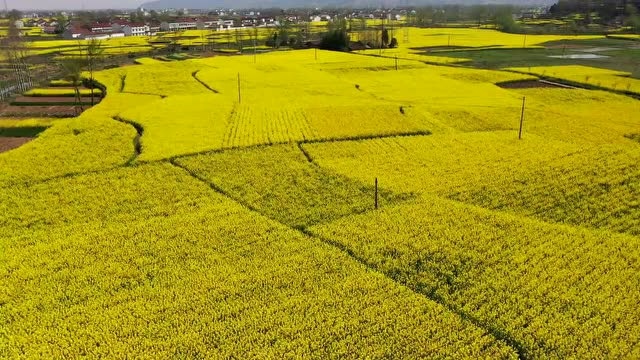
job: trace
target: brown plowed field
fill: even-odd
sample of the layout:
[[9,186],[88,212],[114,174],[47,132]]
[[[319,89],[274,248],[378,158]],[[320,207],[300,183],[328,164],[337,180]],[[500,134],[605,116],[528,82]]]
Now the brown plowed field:
[[500,87],[508,89],[516,89],[539,88],[558,88],[559,86],[551,83],[537,80],[525,80],[519,81],[500,83],[496,85]]
[[[74,106],[7,106],[0,109],[0,117],[16,117],[20,118],[41,117],[72,117],[76,116]],[[84,106],[85,110],[91,107],[89,106]]]
[[[14,102],[19,103],[49,103],[53,104],[60,103],[66,104],[67,103],[74,103],[74,97],[38,97],[20,96],[15,99]],[[83,102],[87,102],[90,101],[90,97],[82,97]],[[100,98],[95,98],[95,103],[99,102]]]
[[33,138],[29,138],[21,137],[17,138],[13,137],[0,137],[0,153],[8,151],[16,148],[32,140],[33,140]]

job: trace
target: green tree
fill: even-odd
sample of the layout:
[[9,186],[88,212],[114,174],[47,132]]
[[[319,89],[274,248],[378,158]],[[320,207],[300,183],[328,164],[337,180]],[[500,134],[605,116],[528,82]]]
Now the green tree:
[[242,53],[243,49],[243,44],[242,33],[236,27],[235,32],[235,38],[236,44],[240,53]]
[[140,9],[138,9],[134,12],[131,12],[129,15],[130,21],[135,23],[140,22],[144,22],[145,19],[144,14]]
[[322,49],[338,51],[349,51],[349,46],[350,40],[345,27],[341,28],[338,28],[328,31],[322,38],[320,46]]
[[630,27],[632,31],[640,33],[640,13],[637,7],[632,4],[628,4],[626,8],[627,18],[625,24]]
[[22,19],[22,12],[18,10],[14,9],[13,9],[7,13],[7,17],[12,21],[14,21]]
[[498,30],[509,33],[517,33],[521,31],[520,26],[516,22],[513,17],[512,11],[508,10],[504,10],[497,14],[495,18],[495,23]]
[[276,42],[276,47],[278,47],[282,45],[287,46],[288,43],[291,30],[291,22],[285,18],[281,18],[278,23],[279,24],[277,28],[278,30],[277,34],[278,34]]
[[64,15],[60,14],[56,16],[55,21],[57,23],[56,28],[56,33],[60,34],[64,32],[66,29],[67,23],[67,19]]
[[387,29],[383,29],[382,32],[381,39],[382,37],[382,42],[381,47],[387,47],[389,43],[390,39],[389,35],[389,31]]

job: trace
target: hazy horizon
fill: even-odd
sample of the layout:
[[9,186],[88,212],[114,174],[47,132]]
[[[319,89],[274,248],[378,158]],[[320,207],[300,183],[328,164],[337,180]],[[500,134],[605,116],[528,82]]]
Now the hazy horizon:
[[143,0],[106,0],[102,1],[84,0],[57,0],[53,1],[49,0],[7,0],[7,6],[9,9],[28,10],[75,10],[84,9],[88,10],[109,9],[134,9],[144,2]]
[[[145,3],[151,2],[153,0],[106,0],[102,1],[84,0],[6,0],[8,9],[17,9],[22,11],[35,10],[78,10],[123,9],[135,9]],[[423,0],[424,3],[440,2],[461,4],[470,3],[478,4],[484,2],[479,0]],[[526,2],[535,3],[547,3],[551,1],[547,0],[513,0],[509,1],[501,0],[491,0],[488,2],[503,3],[509,2],[514,3],[522,3]],[[363,4],[365,3],[370,6],[376,3],[380,3],[386,5],[398,4],[398,0],[365,0]],[[250,7],[254,8],[258,4],[263,4],[260,2],[250,2],[253,6],[249,6],[249,3],[239,1],[236,8]],[[217,2],[219,6],[230,5],[228,0],[208,0],[212,3]],[[317,0],[309,0],[309,6],[318,5]],[[275,5],[274,0],[270,0],[263,3],[271,6]],[[287,5],[291,6],[291,3],[283,0]],[[409,3],[414,4],[416,1],[409,0]],[[176,0],[175,3],[183,3]],[[183,2],[189,3],[188,0]],[[361,4],[361,1],[356,2]]]

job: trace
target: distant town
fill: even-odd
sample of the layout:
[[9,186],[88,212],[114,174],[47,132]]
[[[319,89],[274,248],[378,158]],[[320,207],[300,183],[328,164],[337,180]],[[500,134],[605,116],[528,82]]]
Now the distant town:
[[[44,34],[56,34],[67,40],[80,39],[103,39],[132,36],[154,36],[161,32],[173,32],[187,30],[229,30],[259,27],[263,28],[278,27],[283,21],[293,25],[304,23],[329,23],[338,18],[347,20],[370,19],[381,19],[398,22],[402,19],[417,19],[419,11],[413,8],[383,9],[358,9],[347,12],[343,9],[317,9],[283,10],[279,9],[245,10],[222,9],[218,10],[167,9],[159,11],[140,8],[130,12],[109,10],[99,11],[28,12],[10,15],[15,21],[16,29],[31,28],[40,28]],[[549,7],[519,8],[514,15],[517,18],[544,18],[548,13]],[[466,17],[459,10],[454,8],[449,10],[450,21],[455,21]],[[446,7],[441,10],[446,21]],[[461,13],[451,15],[452,10]]]

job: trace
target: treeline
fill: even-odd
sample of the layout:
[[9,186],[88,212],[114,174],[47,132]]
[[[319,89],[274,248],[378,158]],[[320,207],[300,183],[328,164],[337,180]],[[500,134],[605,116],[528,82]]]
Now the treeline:
[[630,26],[640,31],[640,0],[559,0],[556,4],[552,5],[549,12],[552,16],[557,17],[568,16],[574,14],[584,14],[583,21],[587,23],[593,23],[608,24],[615,22]]
[[[590,32],[594,31],[590,25],[597,24],[607,27],[627,26],[631,31],[640,32],[640,0],[560,0],[546,11],[540,9],[534,10],[519,6],[511,5],[459,5],[427,6],[415,9],[407,15],[407,23],[413,26],[442,27],[478,25],[494,25],[499,30],[512,33],[542,32],[551,33],[568,31],[577,33]],[[531,28],[531,26],[524,26],[518,19],[557,19],[566,20],[566,24],[554,26],[548,25],[544,28]]]
[[479,25],[486,24],[495,24],[497,20],[505,16],[512,17],[522,12],[524,8],[511,5],[474,5],[470,6],[460,5],[447,5],[443,6],[427,6],[418,8],[411,12],[407,16],[407,22],[412,25],[419,26],[456,25],[456,23],[465,24],[474,23]]

